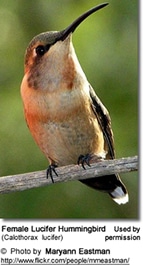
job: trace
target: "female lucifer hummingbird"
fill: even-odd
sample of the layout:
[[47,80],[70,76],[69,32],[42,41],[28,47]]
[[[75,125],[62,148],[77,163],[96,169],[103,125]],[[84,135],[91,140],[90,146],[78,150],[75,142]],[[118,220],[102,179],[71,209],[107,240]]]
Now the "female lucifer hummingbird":
[[[25,60],[25,74],[21,86],[21,94],[24,106],[25,119],[33,137],[40,148],[43,152],[50,163],[47,172],[47,178],[49,174],[53,182],[53,172],[57,175],[55,167],[78,163],[84,165],[89,163],[91,158],[95,157],[98,159],[115,159],[114,143],[110,117],[108,112],[95,93],[88,81],[78,61],[72,42],[72,34],[81,22],[93,13],[109,4],[104,3],[91,9],[83,14],[78,18],[69,26],[65,29],[61,31],[53,31],[41,33],[32,39],[26,51]],[[118,205],[128,202],[128,193],[118,174],[112,175],[82,180],[82,182],[93,188],[108,193]]]

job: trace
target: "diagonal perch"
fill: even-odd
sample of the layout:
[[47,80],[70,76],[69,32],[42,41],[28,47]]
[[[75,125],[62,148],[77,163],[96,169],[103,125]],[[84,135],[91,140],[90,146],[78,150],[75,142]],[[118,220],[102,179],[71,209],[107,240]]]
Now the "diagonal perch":
[[[70,165],[62,167],[57,168],[56,171],[58,174],[58,176],[54,175],[54,181],[55,183],[60,182],[64,182],[74,180],[78,180],[90,178],[99,177],[105,175],[109,175],[115,173],[124,173],[138,170],[138,158],[139,157],[135,156],[134,157],[130,157],[118,159],[110,160],[105,160],[101,162],[93,163],[90,168],[87,166],[85,171],[81,166],[75,165]],[[27,173],[15,175],[0,177],[0,193],[10,193],[12,192],[25,190],[38,187],[45,186],[52,184],[51,178],[47,179],[46,176],[46,170],[42,170],[44,171],[40,171]]]

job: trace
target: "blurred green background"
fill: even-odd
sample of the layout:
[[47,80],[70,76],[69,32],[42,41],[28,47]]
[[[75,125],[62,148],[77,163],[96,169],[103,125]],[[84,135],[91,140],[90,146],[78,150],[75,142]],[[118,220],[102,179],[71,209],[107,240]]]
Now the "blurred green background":
[[[0,0],[0,34],[1,38],[0,45],[0,116],[1,123],[0,130],[0,176],[16,174],[45,169],[48,165],[47,161],[35,143],[25,123],[23,115],[23,108],[20,93],[20,86],[23,75],[23,63],[25,50],[30,40],[36,35],[44,31],[57,30],[63,29],[68,25],[76,18],[85,11],[98,4],[104,2],[103,0],[59,0],[32,0],[28,1],[20,0]],[[137,52],[138,4],[138,0],[109,0],[109,5],[91,16],[81,24],[74,34],[73,39],[74,46],[80,62],[85,73],[96,92],[109,111],[112,119],[112,126],[114,133],[116,153],[117,158],[136,155],[138,151],[137,146],[138,133],[137,122],[137,115],[138,69]],[[77,181],[52,185],[48,187],[38,188],[26,191],[0,195],[0,218],[91,218],[102,219],[106,218],[137,219],[139,216],[139,200],[138,173],[134,172],[127,174],[123,174],[122,179],[128,189],[130,197],[130,201],[128,204],[119,206],[111,200],[108,195],[91,189]]]

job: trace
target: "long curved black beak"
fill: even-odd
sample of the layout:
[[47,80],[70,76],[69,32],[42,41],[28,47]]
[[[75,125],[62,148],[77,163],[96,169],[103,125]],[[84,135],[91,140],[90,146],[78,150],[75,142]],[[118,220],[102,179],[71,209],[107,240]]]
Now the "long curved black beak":
[[56,41],[60,41],[58,40],[64,41],[69,34],[74,32],[75,30],[79,25],[82,21],[83,21],[89,16],[93,13],[108,5],[110,3],[104,3],[99,5],[95,7],[94,7],[83,14],[79,17],[65,29],[59,32],[60,33],[56,39]]

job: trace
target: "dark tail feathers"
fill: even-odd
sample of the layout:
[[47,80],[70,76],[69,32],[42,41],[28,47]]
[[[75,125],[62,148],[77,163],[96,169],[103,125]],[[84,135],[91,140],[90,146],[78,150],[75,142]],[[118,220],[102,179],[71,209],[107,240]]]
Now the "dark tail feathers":
[[81,181],[83,183],[93,188],[103,192],[107,192],[112,198],[116,203],[120,204],[124,204],[128,202],[129,200],[129,198],[128,193],[126,188],[122,182],[119,176],[119,175],[109,175],[95,178],[86,179]]

